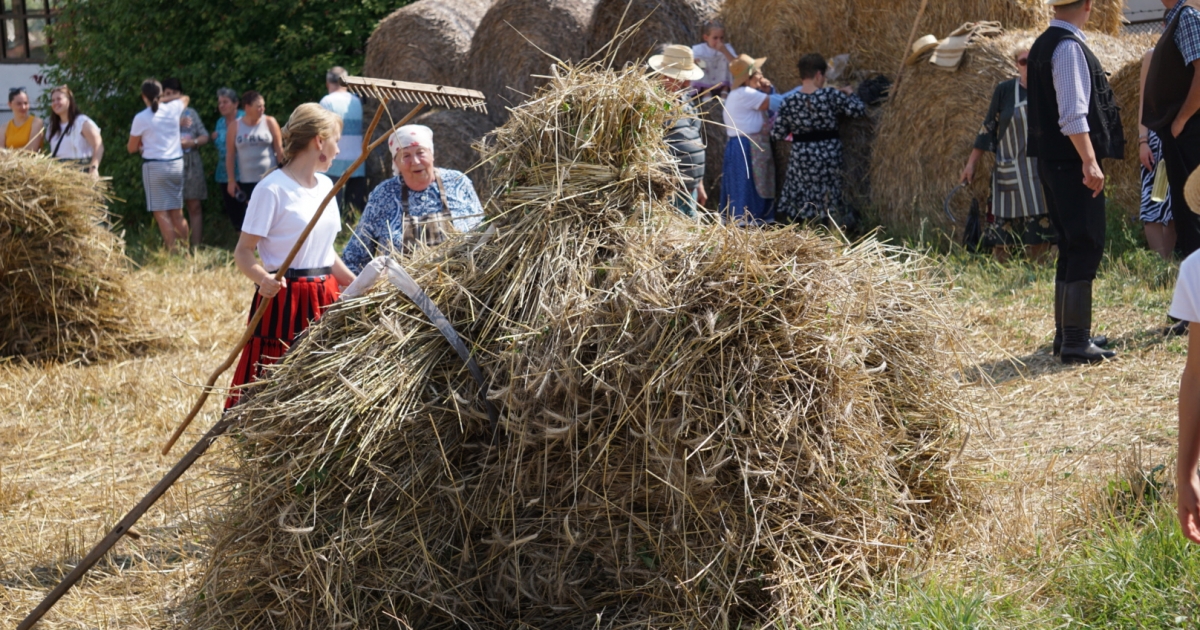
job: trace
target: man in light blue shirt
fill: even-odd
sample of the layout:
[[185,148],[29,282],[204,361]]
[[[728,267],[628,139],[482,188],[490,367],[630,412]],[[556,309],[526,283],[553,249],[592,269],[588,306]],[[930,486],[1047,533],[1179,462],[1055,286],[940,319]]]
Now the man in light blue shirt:
[[[326,75],[326,85],[329,93],[320,102],[321,106],[341,117],[343,124],[342,134],[339,143],[339,154],[326,173],[334,179],[340,178],[362,154],[364,137],[363,110],[360,99],[339,82],[347,73],[345,69],[339,66],[330,69]],[[344,208],[348,202],[360,211],[365,208],[367,201],[367,187],[365,165],[360,165],[352,174],[345,186],[338,194],[338,206]]]

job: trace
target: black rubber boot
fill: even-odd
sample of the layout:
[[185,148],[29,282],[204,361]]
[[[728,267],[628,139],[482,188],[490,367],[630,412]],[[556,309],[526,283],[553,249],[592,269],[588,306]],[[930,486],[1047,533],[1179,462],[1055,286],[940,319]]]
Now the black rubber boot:
[[1092,281],[1078,281],[1066,284],[1063,297],[1063,345],[1061,349],[1061,359],[1064,364],[1081,363],[1094,363],[1115,357],[1115,352],[1102,349],[1092,342],[1090,335],[1092,303]]
[[[1055,302],[1054,306],[1055,324],[1055,334],[1052,345],[1052,352],[1053,356],[1059,356],[1063,343],[1063,328],[1062,317],[1063,299],[1065,291],[1066,283],[1061,281],[1055,281]],[[1091,337],[1091,342],[1098,347],[1103,347],[1107,346],[1109,341],[1107,337],[1102,335]]]

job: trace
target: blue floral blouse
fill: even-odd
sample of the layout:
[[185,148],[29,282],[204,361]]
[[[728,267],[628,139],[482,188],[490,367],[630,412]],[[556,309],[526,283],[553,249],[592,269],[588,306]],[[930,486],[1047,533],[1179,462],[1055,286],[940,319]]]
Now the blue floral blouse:
[[[375,257],[389,250],[403,251],[403,211],[401,206],[402,180],[397,176],[380,183],[371,193],[361,218],[342,254],[342,259],[351,271],[357,274]],[[483,210],[470,178],[458,171],[438,168],[438,172],[446,188],[446,198],[453,220],[454,227],[461,232],[469,231],[481,223]],[[436,181],[423,191],[411,191],[409,195],[409,212],[416,218],[442,212],[442,204],[438,185]]]

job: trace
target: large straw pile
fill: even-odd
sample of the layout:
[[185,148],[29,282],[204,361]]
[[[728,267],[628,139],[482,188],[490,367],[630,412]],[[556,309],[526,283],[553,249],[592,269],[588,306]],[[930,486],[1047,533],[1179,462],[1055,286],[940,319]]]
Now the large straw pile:
[[641,21],[641,26],[630,33],[627,38],[614,42],[613,49],[606,51],[617,68],[629,63],[643,62],[663,44],[676,44],[691,45],[700,42],[702,21],[715,16],[720,6],[720,0],[600,0],[595,9],[590,29],[589,48],[593,51],[599,51],[620,33]]
[[397,10],[382,20],[368,40],[363,69],[364,76],[438,85],[456,85],[471,44],[471,40],[480,21],[494,0],[419,0]]
[[[881,72],[893,77],[907,53],[906,45],[921,2],[917,0],[864,0],[853,2],[830,2],[822,0],[725,0],[722,12],[731,42],[738,51],[771,58],[764,69],[779,85],[789,89],[800,82],[795,64],[799,56],[808,52],[818,52],[828,57],[849,52],[853,66],[864,71]],[[918,28],[918,34],[931,33],[943,38],[964,22],[989,20],[1001,22],[1008,29],[1043,28],[1051,16],[1042,0],[955,0],[929,2]],[[1119,33],[1123,0],[1098,0],[1087,29],[1113,35]]]
[[497,0],[483,17],[472,40],[463,76],[466,86],[483,92],[487,97],[489,115],[495,124],[502,124],[509,118],[508,108],[521,103],[545,82],[555,58],[564,61],[579,61],[589,56],[588,38],[593,12],[598,0]]
[[135,301],[127,286],[129,263],[123,253],[123,241],[104,226],[108,218],[104,192],[86,175],[59,162],[25,152],[0,150],[0,356],[21,356],[29,359],[78,360],[89,361],[144,350],[157,341],[136,313]]
[[799,230],[748,231],[687,221],[663,202],[675,178],[662,137],[670,102],[641,71],[584,71],[565,69],[490,137],[484,156],[495,165],[495,236],[465,235],[407,261],[407,268],[472,345],[491,382],[490,396],[501,411],[500,430],[491,435],[474,386],[458,358],[412,304],[389,288],[331,309],[236,412],[240,466],[230,474],[227,509],[214,525],[216,540],[191,617],[193,628],[396,627],[398,617],[418,628],[746,628],[799,617],[817,589],[859,579],[927,550],[937,522],[960,505],[950,461],[960,442],[944,292],[918,258],[871,241],[852,247]]
[[[948,229],[949,225],[942,210],[943,201],[957,183],[989,105],[995,83],[1017,76],[1013,56],[1018,48],[1030,45],[1039,33],[1032,31],[1015,31],[996,38],[982,40],[969,49],[958,72],[949,73],[925,66],[910,69],[903,79],[898,97],[886,105],[873,150],[871,173],[871,196],[885,226],[914,230],[925,220]],[[1144,38],[1118,38],[1091,33],[1088,43],[1106,69],[1117,71],[1139,60],[1147,42]],[[1123,200],[1140,185],[1135,168],[1127,159],[1125,164],[1109,160],[1103,165],[1109,176],[1108,186]],[[993,158],[987,153],[977,167],[972,193],[980,200],[988,199]],[[1132,124],[1137,108],[1136,95],[1131,101],[1123,73],[1114,85],[1122,111]],[[969,204],[967,195],[958,195],[954,209],[961,225]],[[1126,129],[1135,162],[1137,129]],[[1137,72],[1132,75],[1134,95],[1136,94]]]

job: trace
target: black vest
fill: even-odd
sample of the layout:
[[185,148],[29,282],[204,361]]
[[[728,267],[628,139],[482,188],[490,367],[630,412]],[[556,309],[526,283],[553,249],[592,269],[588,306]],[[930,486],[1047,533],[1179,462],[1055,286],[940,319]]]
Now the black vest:
[[1079,43],[1086,59],[1091,80],[1090,99],[1087,116],[1090,137],[1097,159],[1120,159],[1124,158],[1125,142],[1119,108],[1105,72],[1099,61],[1085,44],[1066,29],[1052,26],[1037,38],[1030,51],[1028,73],[1029,102],[1028,107],[1030,122],[1027,152],[1029,156],[1047,160],[1081,161],[1079,154],[1069,137],[1062,134],[1060,126],[1057,93],[1053,84],[1052,57],[1060,42],[1069,38]]
[[1160,136],[1169,134],[1173,123],[1187,97],[1194,76],[1194,66],[1186,63],[1175,41],[1175,34],[1180,20],[1186,9],[1182,7],[1168,26],[1156,45],[1146,79],[1144,94],[1142,124]]
[[705,168],[706,148],[702,138],[702,124],[691,105],[684,104],[685,113],[690,115],[670,121],[666,136],[666,140],[674,158],[679,161],[679,169],[685,179],[689,190],[696,187],[704,178]]

